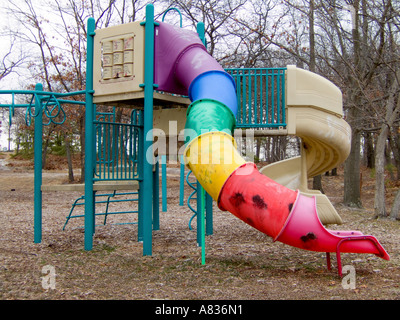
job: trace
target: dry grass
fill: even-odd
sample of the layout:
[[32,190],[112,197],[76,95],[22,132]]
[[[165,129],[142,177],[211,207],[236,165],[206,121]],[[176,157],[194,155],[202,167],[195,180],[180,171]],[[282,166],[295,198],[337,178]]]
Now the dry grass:
[[[196,243],[196,232],[188,230],[188,223],[191,213],[188,208],[179,206],[179,185],[176,177],[170,177],[168,193],[168,212],[161,212],[160,222],[161,229],[153,233],[153,256],[142,257],[142,244],[137,242],[137,225],[112,225],[113,222],[137,221],[135,215],[120,215],[109,218],[110,224],[96,228],[93,251],[84,251],[83,246],[83,219],[72,219],[64,232],[62,228],[73,200],[78,197],[78,193],[51,192],[43,194],[43,240],[41,244],[33,244],[33,170],[15,166],[0,169],[0,195],[1,203],[0,226],[0,299],[264,299],[400,299],[400,222],[383,219],[379,220],[373,219],[371,179],[367,171],[363,175],[363,198],[365,209],[358,210],[346,208],[341,204],[343,188],[343,172],[336,177],[322,177],[325,190],[345,222],[342,229],[357,229],[377,237],[392,257],[388,262],[371,255],[342,254],[343,265],[350,264],[356,268],[356,288],[347,290],[342,287],[333,256],[333,271],[326,270],[325,254],[299,250],[277,242],[243,223],[227,212],[222,212],[214,205],[214,234],[206,238],[206,265],[201,265],[201,252]],[[46,265],[54,266],[56,274],[56,288],[44,290],[42,286],[42,268]],[[43,183],[60,183],[66,180],[66,171],[45,171]],[[132,204],[121,204],[119,208],[132,206]],[[190,191],[186,188],[186,197]]]

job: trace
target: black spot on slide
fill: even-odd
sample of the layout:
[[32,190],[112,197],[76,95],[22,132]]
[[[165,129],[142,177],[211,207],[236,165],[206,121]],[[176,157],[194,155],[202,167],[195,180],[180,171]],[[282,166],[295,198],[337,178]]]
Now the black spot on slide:
[[233,206],[238,207],[243,203],[246,201],[241,193],[235,193],[235,195],[231,196],[229,199],[229,200]]
[[254,195],[252,199],[253,201],[253,205],[258,208],[261,209],[267,209],[268,207],[266,203],[265,203],[263,198],[259,195],[255,195],[255,197]]

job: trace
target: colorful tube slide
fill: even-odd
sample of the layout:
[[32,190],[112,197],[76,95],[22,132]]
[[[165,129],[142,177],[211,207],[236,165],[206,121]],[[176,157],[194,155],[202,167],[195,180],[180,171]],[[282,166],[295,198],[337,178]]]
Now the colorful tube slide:
[[315,198],[308,196],[279,184],[257,170],[256,165],[245,161],[237,150],[232,133],[235,127],[235,118],[237,110],[235,82],[207,52],[196,33],[160,22],[156,29],[155,58],[155,79],[159,90],[188,95],[192,102],[187,111],[185,131],[187,145],[184,156],[185,162],[205,189],[217,203],[220,210],[229,211],[243,221],[277,241],[302,249],[321,252],[334,252],[371,253],[389,261],[389,256],[375,237],[363,235],[360,231],[333,231],[325,228],[318,217]]

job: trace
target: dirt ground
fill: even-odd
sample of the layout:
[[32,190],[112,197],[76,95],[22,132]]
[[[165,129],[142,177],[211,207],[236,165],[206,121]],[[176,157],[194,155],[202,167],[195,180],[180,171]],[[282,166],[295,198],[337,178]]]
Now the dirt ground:
[[[75,192],[43,192],[43,241],[39,244],[33,243],[33,172],[31,162],[11,162],[2,156],[0,162],[0,300],[13,300],[50,299],[54,300],[77,299],[168,299],[201,300],[205,299],[272,300],[293,300],[316,299],[327,300],[400,299],[400,221],[373,218],[373,180],[369,171],[363,170],[363,210],[344,207],[341,202],[343,198],[343,171],[339,169],[339,176],[323,176],[323,187],[344,221],[344,225],[329,227],[350,230],[357,230],[376,236],[391,256],[390,262],[372,255],[364,254],[342,254],[342,264],[354,267],[356,277],[355,288],[346,289],[343,281],[337,274],[335,254],[332,255],[332,270],[327,270],[325,254],[300,250],[280,243],[257,231],[227,212],[221,212],[214,203],[214,234],[206,238],[206,265],[201,265],[201,250],[196,244],[195,220],[193,224],[194,230],[189,230],[188,223],[192,214],[187,206],[179,206],[179,183],[177,174],[168,175],[168,211],[160,213],[160,230],[153,233],[153,256],[142,256],[142,244],[137,241],[137,225],[130,224],[117,225],[113,223],[136,222],[136,214],[109,216],[107,224],[96,227],[93,251],[84,251],[83,218],[71,219],[64,232],[62,228],[73,201],[82,194]],[[66,170],[52,170],[43,172],[43,184],[65,183],[67,176]],[[120,203],[109,209],[117,210],[131,209],[134,205],[130,203]],[[388,184],[388,206],[397,187]],[[49,282],[50,269],[55,275],[55,282]],[[187,185],[185,191],[185,203],[190,190]],[[102,219],[98,218],[97,223],[101,225]]]

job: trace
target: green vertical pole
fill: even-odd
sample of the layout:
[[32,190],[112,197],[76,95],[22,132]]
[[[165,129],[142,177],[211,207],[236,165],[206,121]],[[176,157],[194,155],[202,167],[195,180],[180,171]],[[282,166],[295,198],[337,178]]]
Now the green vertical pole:
[[179,205],[182,206],[184,205],[184,181],[185,171],[185,167],[183,159],[183,155],[181,155],[180,158],[181,159],[180,164],[180,198]]
[[271,69],[271,124],[275,124],[275,107],[274,103],[275,89],[275,76],[274,69]]
[[212,235],[213,233],[213,200],[211,196],[207,193],[206,194],[205,202],[206,208],[206,213],[205,217],[206,221],[206,235]]
[[[41,190],[42,180],[42,147],[43,125],[43,119],[42,106],[41,101],[38,95],[36,95],[35,102],[35,112],[36,116],[34,121],[34,243],[41,243],[42,237],[42,194]],[[43,91],[43,86],[39,82],[35,87],[35,91]]]
[[198,188],[199,196],[201,199],[200,204],[201,202],[201,210],[197,212],[200,213],[200,219],[198,219],[198,223],[200,226],[199,230],[200,234],[200,243],[201,249],[202,265],[206,264],[205,263],[205,191],[203,187],[199,184],[198,183]]
[[203,189],[200,183],[197,180],[196,184],[197,188],[196,193],[197,193],[196,198],[197,204],[196,209],[197,213],[196,217],[197,221],[197,240],[198,246],[201,246],[201,236],[203,232],[203,227],[205,226],[201,223],[202,219],[202,209],[204,208],[204,204],[202,195],[202,191]]
[[153,230],[159,230],[159,179],[159,161],[157,160],[155,165],[155,169],[153,173]]
[[155,29],[154,12],[154,7],[151,3],[146,6],[146,20],[141,24],[145,26],[145,49],[144,84],[140,84],[144,89],[144,153],[142,161],[143,161],[143,179],[140,188],[143,188],[144,192],[142,201],[143,235],[143,255],[152,255],[152,192],[146,192],[149,190],[153,190],[153,181],[152,177],[153,157],[152,147],[153,139],[152,131],[153,127],[153,101],[154,79],[154,33]]
[[167,211],[167,181],[166,162],[166,155],[161,155],[161,159],[162,175],[162,211],[165,212]]
[[85,227],[84,246],[85,250],[91,250],[93,246],[94,222],[95,224],[94,217],[95,213],[94,211],[95,203],[93,187],[94,155],[94,147],[95,143],[93,121],[94,121],[93,88],[93,50],[95,30],[95,22],[94,18],[89,18],[87,22],[87,52],[86,75],[86,96],[85,125]]
[[276,119],[278,124],[280,123],[280,94],[281,80],[280,71],[278,68],[277,72],[277,76],[276,77],[277,81],[276,88],[276,101],[277,109],[276,107],[277,115]]
[[282,86],[281,93],[282,105],[281,103],[282,109],[282,122],[285,126],[286,124],[286,109],[285,92],[285,72],[286,69],[283,69],[282,74]]
[[143,209],[144,197],[145,193],[143,187],[143,177],[145,157],[144,147],[144,143],[145,137],[143,125],[144,119],[144,112],[141,111],[139,114],[139,119],[140,123],[138,145],[138,172],[139,184],[139,188],[138,215],[138,241],[143,243],[143,215],[144,217]]
[[205,36],[205,27],[203,22],[199,22],[197,25],[197,32],[201,41],[202,41],[205,47],[207,47],[207,42]]
[[[205,190],[198,181],[197,183],[197,240],[200,247],[201,245],[202,259],[202,264],[205,265],[205,205],[206,201],[205,194]],[[199,22],[197,25],[197,32],[199,36],[205,47],[207,47],[207,42],[205,36],[205,28],[203,22]],[[181,169],[182,171],[182,166]],[[183,195],[183,190],[182,193]]]

